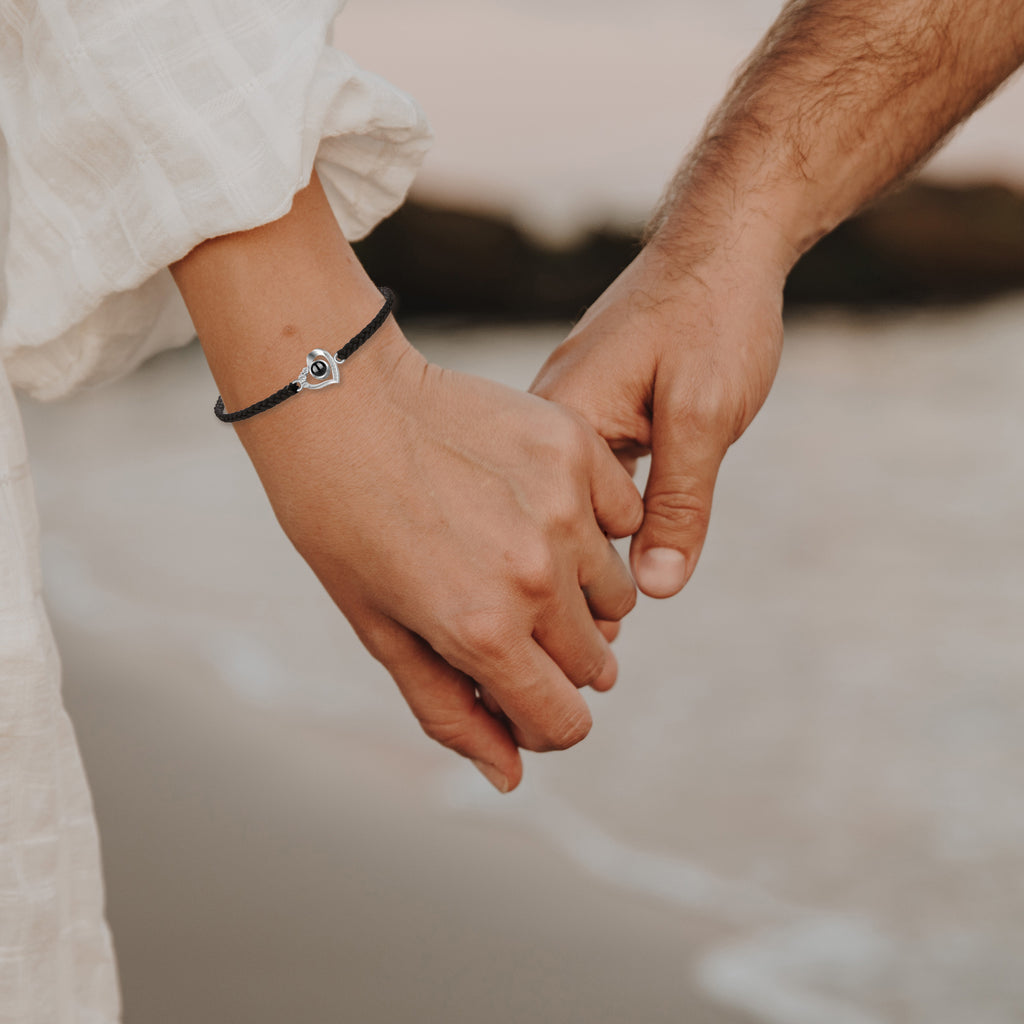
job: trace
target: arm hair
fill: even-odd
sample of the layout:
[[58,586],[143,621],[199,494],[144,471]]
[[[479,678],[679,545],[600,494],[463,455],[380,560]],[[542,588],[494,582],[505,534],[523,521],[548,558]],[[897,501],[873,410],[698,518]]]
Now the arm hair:
[[671,235],[684,220],[692,231],[694,217],[715,224],[755,208],[778,220],[795,258],[819,237],[916,167],[1024,61],[1024,2],[1000,0],[791,0],[739,73],[720,107],[711,116],[692,154],[671,183],[648,233]]

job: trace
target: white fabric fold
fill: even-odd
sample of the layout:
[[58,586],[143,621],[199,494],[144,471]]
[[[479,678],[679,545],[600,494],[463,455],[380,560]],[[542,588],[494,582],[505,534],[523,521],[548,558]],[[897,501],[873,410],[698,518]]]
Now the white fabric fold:
[[166,267],[204,239],[249,228],[281,217],[316,165],[345,236],[356,240],[400,204],[429,145],[429,128],[413,100],[333,48],[328,41],[341,4],[333,0],[168,0],[11,0],[0,6],[0,127],[6,144],[0,155],[0,249],[4,267],[0,351],[13,384],[40,399],[58,398],[80,385],[96,384],[128,371],[157,350],[189,340],[192,328]]
[[111,941],[103,914],[103,890],[96,823],[71,724],[60,700],[60,664],[42,600],[36,511],[20,419],[11,389],[0,365],[0,1024],[111,1024],[119,1018],[119,1000]]

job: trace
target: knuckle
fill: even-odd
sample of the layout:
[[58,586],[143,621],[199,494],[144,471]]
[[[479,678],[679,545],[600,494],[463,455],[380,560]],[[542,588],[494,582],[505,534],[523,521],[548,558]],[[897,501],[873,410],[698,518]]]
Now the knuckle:
[[696,387],[692,385],[670,397],[667,403],[669,415],[676,427],[699,444],[724,456],[725,451],[741,436],[762,404],[771,384],[772,373],[765,382],[753,384],[750,388],[719,379],[711,386]]
[[585,706],[574,710],[562,716],[546,733],[545,738],[548,750],[565,750],[579,743],[589,734],[593,723],[589,710]]
[[578,415],[563,407],[551,406],[551,414],[539,435],[537,454],[551,471],[566,481],[579,478],[585,467],[592,463],[595,437],[592,429]]
[[574,681],[579,687],[590,687],[602,677],[607,660],[603,651],[587,661],[575,676]]
[[669,528],[673,534],[702,535],[707,531],[710,519],[710,508],[708,502],[687,494],[678,492],[664,492],[649,497],[645,513],[645,525]]
[[688,437],[697,443],[724,451],[734,439],[733,423],[738,399],[710,367],[704,373],[675,387],[666,395],[664,411],[676,430],[684,431]]
[[590,440],[587,427],[581,418],[565,409],[558,409],[559,415],[553,419],[547,436],[548,443],[564,457],[573,462],[578,462],[586,456],[590,449]]
[[463,749],[469,739],[469,730],[467,722],[461,718],[456,718],[425,716],[417,716],[420,725],[424,733],[431,739],[448,748],[459,751]]
[[575,531],[582,520],[582,509],[576,495],[570,487],[563,487],[549,499],[545,517],[545,524],[555,537],[562,537]]
[[497,660],[503,656],[508,646],[508,629],[504,616],[497,610],[488,609],[464,614],[458,621],[453,630],[453,639],[457,647],[470,663],[480,659]]
[[398,681],[399,667],[395,659],[393,635],[389,629],[382,628],[376,615],[367,613],[367,607],[358,605],[354,608],[341,606],[341,609],[364,647],[371,656],[388,670],[389,674]]
[[676,420],[684,425],[688,432],[702,438],[713,437],[721,430],[725,411],[720,396],[698,392],[694,394],[688,394],[684,403],[680,401],[676,413]]
[[553,552],[548,545],[540,543],[527,546],[521,546],[509,554],[510,572],[514,584],[519,591],[531,597],[542,598],[550,596],[555,589],[556,575],[556,560]]
[[623,619],[635,608],[637,601],[637,594],[635,586],[630,586],[610,601],[607,609],[602,609],[602,617],[610,621],[617,622]]

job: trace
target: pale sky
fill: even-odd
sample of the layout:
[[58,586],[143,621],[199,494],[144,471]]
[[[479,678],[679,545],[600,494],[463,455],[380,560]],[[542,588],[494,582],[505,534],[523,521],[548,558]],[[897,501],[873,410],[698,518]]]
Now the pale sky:
[[[533,228],[555,235],[601,220],[642,221],[735,70],[771,21],[780,4],[772,0],[516,0],[351,0],[338,24],[337,43],[366,68],[378,72],[413,95],[426,110],[438,139],[416,187],[421,194],[508,209]],[[1024,184],[1024,80],[1018,78],[972,120],[928,168],[933,176],[965,180],[998,180]]]

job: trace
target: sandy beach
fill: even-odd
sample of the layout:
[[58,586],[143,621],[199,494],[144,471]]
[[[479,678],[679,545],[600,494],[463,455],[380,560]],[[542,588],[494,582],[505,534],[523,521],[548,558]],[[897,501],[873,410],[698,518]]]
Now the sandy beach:
[[716,930],[597,882],[537,838],[439,807],[419,781],[423,771],[438,770],[429,751],[354,733],[345,727],[249,708],[218,687],[202,660],[167,646],[100,654],[93,643],[65,627],[60,637],[69,666],[67,690],[87,758],[103,834],[111,916],[122,974],[126,1022],[407,1022],[680,1020],[716,1024],[741,1020],[698,993],[679,964]]
[[[196,348],[165,354],[127,381],[54,407],[23,405],[41,510],[49,603],[65,663],[65,692],[79,735],[102,829],[111,917],[122,971],[127,1024],[262,1022],[643,1022],[821,1024],[1011,1024],[1024,1006],[1024,892],[1019,885],[1024,824],[1024,629],[1024,412],[1023,303],[1012,299],[984,308],[880,320],[825,315],[791,325],[782,371],[767,408],[725,463],[706,557],[686,594],[669,603],[641,602],[620,638],[621,684],[594,699],[595,731],[577,750],[529,759],[523,791],[501,799],[467,766],[422,737],[385,673],[369,659],[279,532],[234,435],[212,419],[213,386]],[[431,359],[524,386],[563,328],[410,333]]]

